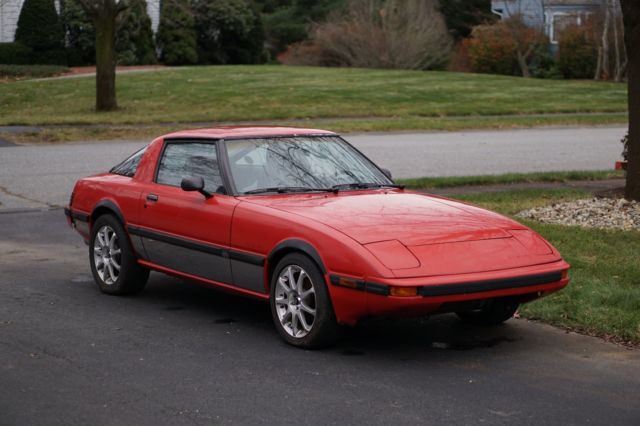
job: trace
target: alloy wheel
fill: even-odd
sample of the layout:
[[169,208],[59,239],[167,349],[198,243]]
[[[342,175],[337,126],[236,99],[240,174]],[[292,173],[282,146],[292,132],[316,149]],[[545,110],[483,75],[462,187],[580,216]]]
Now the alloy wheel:
[[310,276],[304,269],[297,265],[288,265],[281,271],[277,281],[275,293],[275,306],[279,321],[286,333],[295,338],[303,338],[311,331],[316,317],[316,305],[315,288]]
[[121,263],[121,249],[119,245],[117,235],[112,227],[105,225],[97,231],[94,241],[93,259],[95,268],[101,280],[108,285],[113,285],[118,279],[120,273]]

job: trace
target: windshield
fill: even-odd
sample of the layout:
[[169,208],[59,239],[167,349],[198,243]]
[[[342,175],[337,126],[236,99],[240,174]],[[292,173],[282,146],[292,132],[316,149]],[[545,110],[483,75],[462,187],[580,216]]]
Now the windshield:
[[367,159],[339,137],[333,136],[316,137],[304,136],[261,139],[252,139],[227,141],[227,149],[232,177],[239,193],[280,192],[289,192],[281,189],[318,190],[353,184],[389,185],[393,184],[384,174]]

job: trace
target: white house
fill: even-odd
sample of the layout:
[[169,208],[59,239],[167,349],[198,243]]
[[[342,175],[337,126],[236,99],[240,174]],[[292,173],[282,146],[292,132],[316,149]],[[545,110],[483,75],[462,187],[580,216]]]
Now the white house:
[[567,25],[573,23],[581,25],[589,15],[597,13],[602,4],[602,0],[492,0],[492,12],[504,19],[512,16],[519,15],[529,26],[543,28],[552,45],[558,44],[559,32]]
[[[0,43],[5,42],[13,42],[14,40],[19,16],[24,0],[0,0]],[[147,12],[151,20],[154,33],[156,32],[159,24],[160,14],[160,6],[161,0],[147,0]],[[60,10],[60,0],[55,0],[56,10]]]

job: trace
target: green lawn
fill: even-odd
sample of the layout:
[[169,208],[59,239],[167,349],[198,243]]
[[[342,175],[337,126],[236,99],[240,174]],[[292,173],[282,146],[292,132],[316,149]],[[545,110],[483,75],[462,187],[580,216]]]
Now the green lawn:
[[[325,126],[345,130],[435,129],[507,126],[545,124],[596,124],[626,121],[626,86],[622,84],[585,81],[544,80],[513,77],[454,73],[271,66],[210,66],[175,68],[160,71],[120,75],[117,80],[118,98],[121,109],[111,113],[97,113],[93,112],[95,78],[89,77],[47,81],[20,81],[0,84],[0,124],[178,123],[244,121],[273,121],[289,119],[326,119]],[[542,117],[536,114],[566,114],[570,116]]]
[[514,173],[495,175],[469,176],[437,177],[429,177],[402,179],[396,179],[396,183],[405,185],[413,189],[446,188],[468,185],[475,185],[479,186],[490,185],[504,185],[520,183],[559,183],[573,181],[590,181],[621,178],[625,177],[625,171],[607,170],[602,171],[585,171]]
[[[572,266],[570,273],[572,281],[568,287],[558,293],[523,306],[521,313],[524,317],[541,320],[556,325],[636,345],[640,344],[640,263],[637,258],[640,251],[640,231],[628,231],[597,230],[546,224],[520,220],[537,231],[552,243]],[[511,216],[522,209],[573,199],[590,197],[589,193],[573,190],[531,190],[461,196],[455,197]]]

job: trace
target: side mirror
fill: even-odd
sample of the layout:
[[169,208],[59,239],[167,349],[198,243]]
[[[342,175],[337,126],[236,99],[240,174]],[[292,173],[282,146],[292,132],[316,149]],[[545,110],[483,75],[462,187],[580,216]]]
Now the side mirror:
[[202,194],[208,199],[213,197],[213,195],[205,190],[204,189],[205,184],[203,177],[187,177],[182,179],[181,184],[181,190],[188,192],[192,192],[196,191]]
[[387,169],[383,168],[381,168],[381,170],[386,177],[391,180],[393,180],[391,171]]

